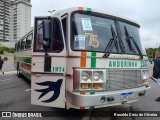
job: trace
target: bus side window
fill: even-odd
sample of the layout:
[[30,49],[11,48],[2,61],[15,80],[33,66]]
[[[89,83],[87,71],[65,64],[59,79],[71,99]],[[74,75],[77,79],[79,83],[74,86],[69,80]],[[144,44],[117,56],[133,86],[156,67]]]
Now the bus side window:
[[64,36],[65,42],[67,46],[67,15],[66,17],[62,19],[62,24]]
[[38,27],[37,34],[37,49],[39,50],[43,50],[43,29],[42,25],[39,29]]
[[35,32],[34,39],[34,50],[37,51],[43,51],[43,31],[42,20],[44,19],[41,18],[39,18],[35,20],[35,30],[34,34]]
[[30,49],[31,47],[33,35],[33,33],[31,33],[28,37],[27,35],[26,42],[25,49]]
[[17,51],[20,51],[21,43],[19,40],[18,44]]
[[[64,47],[62,33],[61,25],[59,19],[55,18],[53,19],[51,19],[51,41],[49,41],[49,50],[47,51],[54,52],[60,52],[62,51]],[[43,46],[43,29],[42,20],[44,20],[47,18],[36,18],[35,21],[35,25],[34,40],[34,51],[44,51]]]
[[17,47],[18,47],[16,42],[15,47],[15,53],[17,51]]
[[53,29],[51,41],[52,43],[50,44],[52,44],[51,48],[52,47],[51,51],[60,52],[62,51],[64,47],[62,35],[60,23],[58,19],[53,19],[52,23],[53,21],[53,24],[52,31]]
[[23,50],[25,49],[26,38],[23,38],[21,41],[21,45],[20,49]]

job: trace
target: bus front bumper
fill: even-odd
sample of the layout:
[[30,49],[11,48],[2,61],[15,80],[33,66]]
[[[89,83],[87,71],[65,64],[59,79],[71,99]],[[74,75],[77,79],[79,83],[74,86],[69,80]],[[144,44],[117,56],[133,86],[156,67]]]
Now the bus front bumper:
[[147,85],[137,88],[130,89],[124,90],[111,91],[99,92],[95,92],[95,94],[90,94],[90,92],[86,92],[86,94],[80,94],[80,92],[73,92],[67,91],[67,101],[74,106],[80,107],[82,106],[86,107],[97,106],[109,106],[121,104],[129,102],[133,102],[139,99],[149,95],[149,90],[151,87]]

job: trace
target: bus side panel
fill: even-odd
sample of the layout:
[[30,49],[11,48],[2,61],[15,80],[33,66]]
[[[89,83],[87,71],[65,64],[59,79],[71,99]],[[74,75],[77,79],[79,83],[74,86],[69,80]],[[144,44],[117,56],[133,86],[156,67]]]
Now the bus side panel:
[[32,59],[32,69],[31,82],[31,86],[32,90],[31,91],[31,103],[35,105],[48,106],[50,107],[65,108],[65,80],[66,62],[66,58],[62,57],[51,57],[51,60],[46,64],[50,64],[49,66],[50,68],[46,70],[50,70],[46,72],[44,68],[45,66],[45,60],[44,56],[33,56]]
[[16,70],[19,70],[20,74],[21,74],[27,78],[29,81],[31,78],[31,50],[23,50],[19,52],[15,52],[14,57],[14,66]]

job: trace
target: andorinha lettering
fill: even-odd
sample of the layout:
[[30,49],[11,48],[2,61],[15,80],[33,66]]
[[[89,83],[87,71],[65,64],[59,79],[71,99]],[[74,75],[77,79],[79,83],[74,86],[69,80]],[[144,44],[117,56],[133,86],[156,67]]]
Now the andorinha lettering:
[[147,67],[147,62],[145,61],[141,61],[141,67]]
[[146,68],[147,66],[147,62],[145,61],[121,61],[123,60],[117,61],[118,60],[115,61],[114,59],[113,61],[109,61],[109,66],[110,68],[114,67],[118,67],[116,68],[121,67],[130,67],[135,68],[139,66],[139,63],[141,68]]
[[109,67],[137,67],[137,61],[110,61],[109,63]]

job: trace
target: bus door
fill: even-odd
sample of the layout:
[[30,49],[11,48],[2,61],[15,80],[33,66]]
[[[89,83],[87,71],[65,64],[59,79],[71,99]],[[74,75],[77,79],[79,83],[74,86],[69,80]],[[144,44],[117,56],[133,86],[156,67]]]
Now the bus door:
[[33,45],[32,61],[31,88],[31,103],[37,105],[54,107],[61,108],[65,108],[65,81],[66,61],[66,49],[64,39],[63,40],[64,37],[60,21],[56,18],[35,18],[34,38]]

